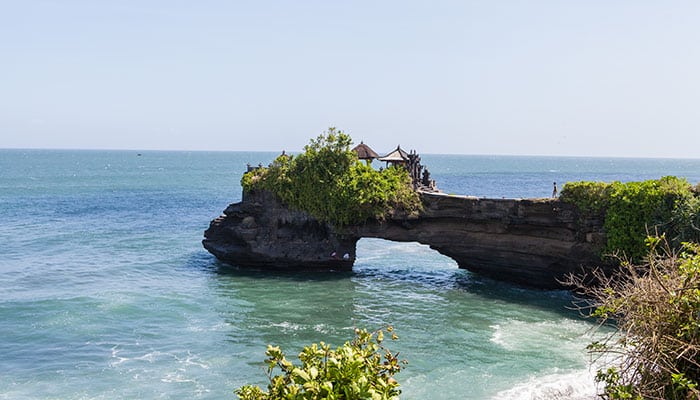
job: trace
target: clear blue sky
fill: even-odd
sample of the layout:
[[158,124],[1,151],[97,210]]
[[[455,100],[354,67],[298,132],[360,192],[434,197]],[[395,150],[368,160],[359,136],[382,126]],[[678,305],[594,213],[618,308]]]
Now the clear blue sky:
[[591,0],[529,1],[456,0],[446,1],[338,1],[114,0],[0,0],[0,148],[57,148],[231,150],[298,150],[329,126],[337,126],[381,152],[387,152],[397,145],[424,153],[670,157],[700,157],[700,1]]

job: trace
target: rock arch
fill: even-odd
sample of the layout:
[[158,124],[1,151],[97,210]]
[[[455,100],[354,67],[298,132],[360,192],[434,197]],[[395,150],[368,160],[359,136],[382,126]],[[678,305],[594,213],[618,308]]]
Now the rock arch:
[[[303,212],[289,209],[268,192],[246,193],[242,202],[229,205],[222,216],[212,221],[203,241],[204,247],[222,261],[243,267],[282,269],[327,269],[346,270],[351,269],[356,256],[356,243],[360,238],[371,237],[402,242],[416,242],[425,244],[456,261],[459,267],[496,279],[541,288],[559,288],[559,281],[568,274],[598,263],[598,251],[603,239],[601,222],[597,221],[581,221],[575,207],[555,199],[488,199],[432,193],[419,193],[425,209],[417,216],[395,216],[385,221],[374,221],[337,230]],[[347,253],[348,259],[341,257]]]

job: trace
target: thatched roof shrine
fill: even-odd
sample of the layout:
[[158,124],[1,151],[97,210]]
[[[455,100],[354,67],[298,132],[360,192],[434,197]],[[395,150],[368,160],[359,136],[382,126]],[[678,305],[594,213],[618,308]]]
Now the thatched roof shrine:
[[388,163],[397,164],[403,164],[409,162],[409,155],[405,151],[401,149],[399,144],[396,149],[385,156],[377,159],[380,161],[383,161]]
[[362,142],[351,150],[357,153],[360,160],[371,160],[379,158],[379,155],[367,145]]

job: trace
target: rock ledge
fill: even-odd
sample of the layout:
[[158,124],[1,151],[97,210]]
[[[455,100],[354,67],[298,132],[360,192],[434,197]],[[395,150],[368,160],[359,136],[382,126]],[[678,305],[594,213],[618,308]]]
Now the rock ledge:
[[560,288],[558,281],[568,274],[600,263],[598,253],[605,240],[601,221],[582,221],[575,206],[553,199],[486,199],[430,193],[420,193],[424,209],[418,216],[397,215],[385,221],[376,221],[337,229],[312,217],[304,212],[289,209],[272,194],[265,192],[245,193],[242,202],[229,205],[223,215],[213,220],[205,232],[204,247],[222,261],[240,267],[289,270],[312,269],[350,270],[356,257],[356,243],[360,238],[369,237],[405,242],[420,242],[455,260],[460,267],[491,278],[539,288]]

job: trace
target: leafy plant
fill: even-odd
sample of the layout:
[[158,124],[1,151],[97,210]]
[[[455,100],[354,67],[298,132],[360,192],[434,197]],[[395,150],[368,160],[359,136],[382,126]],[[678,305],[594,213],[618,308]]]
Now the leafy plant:
[[[247,385],[235,390],[241,400],[277,400],[281,399],[294,400],[344,399],[397,400],[401,392],[398,383],[392,376],[400,372],[402,363],[398,359],[398,353],[393,353],[383,346],[384,331],[369,332],[364,329],[355,329],[355,338],[334,350],[329,345],[322,342],[305,347],[299,355],[300,366],[295,365],[287,359],[283,351],[278,346],[268,346],[266,351],[269,383],[266,391],[255,385]],[[391,326],[385,329],[393,341],[398,339]],[[281,371],[280,375],[272,375],[277,368]]]
[[352,141],[348,135],[331,127],[327,132],[310,141],[299,156],[280,155],[268,168],[260,168],[244,174],[241,183],[244,191],[266,190],[275,194],[290,206],[307,212],[318,219],[339,226],[359,223],[369,220],[382,220],[397,212],[413,213],[422,207],[418,195],[412,190],[410,178],[406,170],[402,168],[391,167],[378,171],[358,160],[357,154],[349,149]]
[[609,183],[599,182],[582,181],[580,182],[570,182],[565,184],[560,194],[559,199],[564,202],[575,204],[586,218],[592,218],[603,215],[608,205],[609,199],[608,191],[611,185]]

